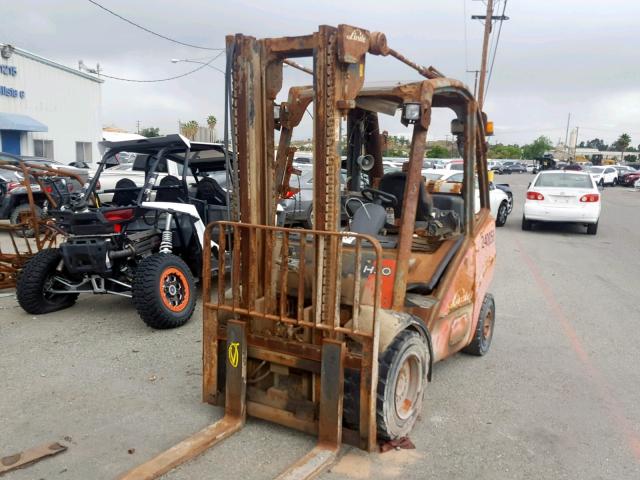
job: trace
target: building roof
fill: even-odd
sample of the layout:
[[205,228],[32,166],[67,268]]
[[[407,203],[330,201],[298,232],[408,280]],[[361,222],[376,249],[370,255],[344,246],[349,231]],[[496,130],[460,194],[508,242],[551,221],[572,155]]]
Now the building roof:
[[105,81],[98,77],[81,71],[61,64],[14,46],[0,43],[0,48],[7,46],[11,47],[12,50],[12,54],[16,54],[21,56],[66,72],[75,75],[79,76],[97,83],[102,83]]

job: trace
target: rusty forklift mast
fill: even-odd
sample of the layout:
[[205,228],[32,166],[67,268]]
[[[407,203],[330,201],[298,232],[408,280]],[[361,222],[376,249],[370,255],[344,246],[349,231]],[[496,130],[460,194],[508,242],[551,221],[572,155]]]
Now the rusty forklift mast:
[[[203,401],[224,406],[224,418],[119,478],[130,480],[157,478],[243,428],[248,414],[318,436],[317,446],[279,476],[282,480],[314,478],[335,461],[342,442],[373,452],[379,435],[376,418],[379,352],[402,330],[424,348],[426,365],[421,366],[426,381],[434,357],[442,359],[469,344],[476,305],[466,298],[434,297],[431,304],[413,306],[423,319],[407,314],[407,285],[428,266],[412,258],[419,198],[424,187],[421,172],[434,93],[439,88],[441,104],[451,97],[464,125],[465,176],[474,177],[476,154],[483,155],[482,120],[472,97],[460,82],[444,78],[436,69],[421,67],[387,46],[385,34],[343,25],[337,27],[323,26],[309,36],[258,39],[240,34],[227,37],[227,72],[233,153],[231,174],[234,220],[208,225],[204,245],[215,239],[221,251],[231,252],[231,277],[219,276],[217,286],[211,285],[211,258],[203,254]],[[363,131],[373,132],[359,150],[369,150],[376,161],[371,175],[382,177],[381,144],[375,114],[355,112],[356,106],[382,102],[383,110],[409,104],[414,109],[405,125],[413,124],[412,144],[402,199],[404,205],[393,248],[384,249],[376,235],[341,230],[341,120],[354,124],[358,116],[369,119]],[[276,204],[287,186],[294,150],[290,147],[291,134],[312,102],[314,123],[313,178],[313,230],[276,227]],[[366,54],[393,57],[418,71],[426,80],[367,93],[363,90]],[[481,192],[482,211],[473,217],[473,181],[465,181],[463,226],[456,238],[438,237],[439,258],[454,258],[455,248],[474,245],[470,237],[479,222],[490,226],[487,189]],[[313,59],[313,85],[290,88],[287,102],[275,102],[283,84],[283,64],[305,57]],[[433,350],[426,324],[449,334],[452,320],[457,319],[456,343],[445,342]],[[448,288],[473,288],[474,275],[460,276],[452,271],[439,281]],[[342,425],[347,404],[345,375],[349,376],[351,423]],[[420,409],[422,390],[406,401],[411,409]],[[455,304],[441,315],[440,300]],[[226,255],[219,255],[219,271],[225,272]],[[483,258],[487,271],[482,274],[489,278],[493,262]],[[478,171],[480,185],[486,185],[486,171]],[[454,259],[455,268],[469,259]],[[444,219],[425,224],[441,226]],[[275,130],[281,130],[277,147]]]

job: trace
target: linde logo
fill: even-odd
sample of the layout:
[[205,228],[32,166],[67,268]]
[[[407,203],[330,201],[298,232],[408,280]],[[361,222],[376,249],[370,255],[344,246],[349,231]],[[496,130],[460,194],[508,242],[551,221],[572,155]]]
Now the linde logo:
[[347,39],[356,41],[360,43],[366,43],[367,39],[367,37],[362,31],[358,30],[353,30],[347,37]]

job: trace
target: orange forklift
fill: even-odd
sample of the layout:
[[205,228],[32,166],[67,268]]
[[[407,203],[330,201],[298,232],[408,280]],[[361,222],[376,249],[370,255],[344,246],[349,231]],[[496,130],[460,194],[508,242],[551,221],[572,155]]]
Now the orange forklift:
[[[317,446],[278,477],[284,479],[315,478],[335,460],[343,442],[374,452],[379,442],[408,436],[420,413],[434,363],[461,351],[480,356],[488,352],[493,334],[495,307],[489,289],[495,265],[495,221],[490,215],[485,133],[486,118],[465,86],[432,68],[421,67],[387,45],[385,34],[345,25],[321,27],[311,35],[260,39],[240,34],[227,37],[227,98],[231,146],[228,160],[231,220],[209,224],[204,244],[215,241],[220,273],[229,262],[231,273],[211,283],[211,257],[203,254],[203,401],[225,407],[225,417],[121,477],[128,480],[156,478],[241,429],[249,415],[318,436]],[[276,223],[278,200],[288,191],[294,153],[290,139],[308,107],[313,109],[313,229],[283,228]],[[454,113],[451,128],[465,163],[462,187],[427,191],[421,173],[432,112],[440,108]],[[410,157],[405,171],[383,174],[384,137],[379,133],[382,115],[412,130]],[[414,82],[376,88],[365,88],[366,59],[371,56],[392,58],[414,69],[421,77]],[[313,75],[309,85],[289,88],[287,101],[276,102],[283,85],[283,63],[304,69]],[[295,61],[312,58],[313,70],[302,67]],[[479,209],[475,208],[476,187],[479,191]],[[347,182],[340,181],[345,169]]]

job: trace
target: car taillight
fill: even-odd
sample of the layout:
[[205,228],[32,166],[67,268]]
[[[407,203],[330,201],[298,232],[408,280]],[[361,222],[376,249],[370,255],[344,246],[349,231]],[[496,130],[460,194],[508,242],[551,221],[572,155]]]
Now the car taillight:
[[527,193],[526,198],[529,200],[537,200],[539,201],[544,200],[544,195],[538,192],[530,191],[528,192]]
[[45,192],[50,193],[54,192],[53,191],[53,187],[49,185],[45,186]]
[[600,195],[598,194],[585,194],[580,198],[580,202],[587,202],[585,203],[597,202],[599,201]]
[[7,185],[7,191],[10,191],[21,186],[22,184],[19,182],[9,182]]
[[284,193],[283,198],[288,199],[293,198],[299,191],[299,189],[294,188],[290,188]]
[[106,220],[113,223],[117,223],[125,221],[132,219],[134,215],[134,209],[130,208],[126,209],[113,210],[106,212],[104,212],[104,216]]

